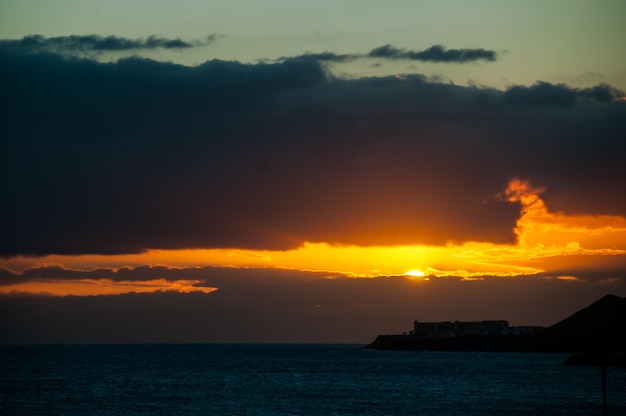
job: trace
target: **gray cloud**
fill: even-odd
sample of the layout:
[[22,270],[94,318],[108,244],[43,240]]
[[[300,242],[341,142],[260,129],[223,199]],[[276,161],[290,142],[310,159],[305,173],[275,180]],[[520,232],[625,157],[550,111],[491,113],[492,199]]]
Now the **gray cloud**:
[[479,61],[495,61],[498,56],[497,52],[481,48],[473,49],[447,49],[441,45],[434,45],[422,51],[414,51],[397,48],[389,44],[372,49],[367,56],[374,58],[401,59],[405,59],[423,61],[451,63],[451,62],[464,63]]
[[178,38],[167,38],[154,35],[144,38],[133,39],[115,36],[103,36],[93,34],[89,35],[75,35],[52,37],[46,37],[42,35],[29,35],[20,39],[0,40],[0,51],[42,51],[64,53],[94,53],[152,49],[185,49],[208,45],[218,39],[220,35],[212,34],[201,40],[185,41]]
[[5,202],[0,207],[0,254],[137,253],[149,248],[230,247],[272,249],[295,248],[305,241],[365,245],[396,244],[442,244],[467,241],[514,242],[514,228],[521,207],[495,199],[515,176],[547,189],[544,196],[552,210],[626,215],[626,167],[621,159],[625,153],[626,103],[614,99],[622,93],[608,86],[581,89],[545,83],[501,90],[436,82],[420,76],[349,79],[334,78],[316,59],[286,59],[282,62],[249,64],[212,60],[194,67],[134,58],[105,63],[50,54],[0,50],[0,78],[5,122],[1,125],[0,182]]
[[503,98],[503,102],[515,104],[534,105],[569,106],[574,104],[578,100],[593,100],[601,102],[609,103],[619,96],[624,95],[620,91],[608,85],[603,84],[588,88],[577,89],[569,87],[564,84],[552,84],[545,82],[538,82],[530,87],[520,86],[514,86],[505,91]]
[[[124,267],[117,269],[109,269],[105,268],[90,270],[78,270],[68,269],[58,266],[52,266],[28,269],[21,273],[17,273],[0,268],[0,286],[11,285],[18,283],[93,280],[107,279],[117,282],[125,281],[140,282],[162,279],[171,282],[179,280],[197,280],[205,282],[202,286],[226,288],[237,286],[242,278],[248,278],[259,279],[260,283],[266,278],[272,281],[286,283],[293,279],[303,280],[318,279],[328,276],[328,273],[314,272],[305,272],[277,269],[228,268],[210,266],[189,268],[172,268],[164,266],[141,266],[132,268]],[[333,277],[341,277],[341,274],[334,274]]]
[[494,51],[488,50],[482,48],[474,49],[447,49],[441,45],[434,45],[422,51],[414,51],[397,48],[389,44],[372,49],[368,54],[339,54],[327,51],[320,53],[314,53],[308,52],[304,54],[290,57],[281,57],[276,61],[284,61],[289,59],[308,60],[315,60],[323,62],[344,62],[367,58],[400,59],[435,62],[442,63],[465,63],[479,61],[494,61],[498,58],[498,54]]
[[296,60],[312,60],[317,61],[340,62],[345,62],[354,60],[359,58],[361,55],[349,54],[339,54],[332,52],[327,51],[319,53],[308,52],[300,55],[294,56],[286,56],[278,58],[277,61]]

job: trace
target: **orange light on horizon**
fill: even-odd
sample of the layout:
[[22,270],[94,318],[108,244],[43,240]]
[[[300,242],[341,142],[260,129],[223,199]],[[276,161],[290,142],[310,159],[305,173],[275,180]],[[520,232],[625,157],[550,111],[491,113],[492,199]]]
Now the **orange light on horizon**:
[[[305,242],[300,248],[284,251],[227,249],[149,250],[141,254],[108,256],[100,255],[66,256],[53,255],[40,258],[19,257],[0,260],[0,266],[17,273],[34,268],[54,266],[76,270],[135,268],[141,266],[164,266],[170,268],[194,268],[210,266],[221,267],[287,269],[318,272],[357,278],[374,278],[380,276],[403,276],[407,278],[427,280],[431,277],[456,277],[469,280],[479,279],[485,276],[511,277],[538,274],[567,265],[567,258],[571,256],[587,256],[591,258],[626,254],[626,218],[621,216],[599,215],[568,215],[550,212],[541,197],[543,189],[531,187],[528,182],[512,179],[503,195],[508,201],[520,203],[522,207],[515,231],[518,240],[516,244],[495,244],[487,242],[470,242],[440,246],[379,246],[365,247]],[[51,282],[32,282],[0,287],[1,292],[7,293],[8,287],[12,290],[58,293],[84,293],[89,286],[89,293],[127,293],[134,284],[134,291],[177,290],[209,291],[214,289],[193,286],[201,283],[183,281],[179,283],[159,281],[148,289],[147,282],[104,282],[100,284],[93,281],[85,283],[62,281],[57,283]],[[560,276],[561,279],[574,280],[575,276]]]
[[210,293],[217,290],[217,288],[196,286],[204,282],[197,280],[188,280],[168,281],[161,279],[146,281],[113,281],[109,279],[83,279],[79,280],[34,281],[4,286],[0,286],[0,293],[6,294],[20,292],[58,296],[116,295],[130,293],[151,293],[159,291],[173,291],[181,293],[188,293],[195,292]]

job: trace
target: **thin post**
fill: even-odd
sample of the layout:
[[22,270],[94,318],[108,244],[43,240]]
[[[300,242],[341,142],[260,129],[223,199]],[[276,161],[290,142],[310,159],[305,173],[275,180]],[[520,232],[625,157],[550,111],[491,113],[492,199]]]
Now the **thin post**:
[[602,368],[602,385],[603,407],[603,415],[607,416],[607,397],[606,392],[607,388],[606,383],[606,371],[607,351],[608,347],[607,332],[607,325],[606,310],[603,308],[601,318],[602,316],[602,331],[600,355],[601,362]]
[[602,383],[603,405],[603,415],[606,416],[607,414],[607,405],[606,384],[606,373],[605,356],[603,356],[602,359]]

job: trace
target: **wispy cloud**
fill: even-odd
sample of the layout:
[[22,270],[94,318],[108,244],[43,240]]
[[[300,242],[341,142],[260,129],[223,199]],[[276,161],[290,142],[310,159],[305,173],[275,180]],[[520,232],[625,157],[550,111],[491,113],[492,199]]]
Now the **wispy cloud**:
[[280,57],[277,61],[283,61],[288,59],[309,60],[313,60],[325,62],[342,62],[351,61],[359,59],[372,58],[400,60],[426,61],[440,63],[466,63],[480,61],[485,61],[492,62],[498,60],[498,52],[481,48],[471,49],[447,49],[441,45],[434,45],[422,51],[414,51],[395,47],[389,44],[387,44],[373,49],[369,53],[363,54],[339,54],[327,51],[319,53],[308,52],[301,55]]
[[156,49],[186,49],[208,45],[218,39],[220,35],[212,34],[201,40],[186,41],[179,38],[169,38],[153,35],[146,38],[130,38],[115,36],[103,36],[94,34],[88,35],[73,35],[53,37],[47,37],[38,34],[26,36],[20,39],[8,39],[0,40],[0,50],[39,51],[62,53],[96,53]]
[[451,63],[465,63],[479,61],[495,61],[498,56],[497,52],[481,48],[473,49],[447,49],[442,45],[434,45],[422,51],[414,51],[405,49],[397,48],[389,44],[370,50],[367,56],[374,58],[401,59],[436,62]]
[[277,59],[277,61],[296,60],[309,60],[318,61],[339,62],[343,62],[352,61],[363,56],[356,54],[339,54],[332,52],[327,51],[318,53],[308,52],[300,55],[292,56],[284,56]]

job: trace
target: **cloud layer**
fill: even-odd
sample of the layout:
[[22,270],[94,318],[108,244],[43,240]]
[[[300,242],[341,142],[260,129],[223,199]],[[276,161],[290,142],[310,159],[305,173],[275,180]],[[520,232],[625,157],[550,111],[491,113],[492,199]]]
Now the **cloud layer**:
[[[57,297],[27,294],[0,294],[0,330],[3,335],[1,342],[17,343],[178,342],[370,342],[380,333],[400,333],[410,330],[413,319],[426,321],[457,320],[507,319],[513,325],[551,325],[608,293],[625,294],[624,282],[573,282],[530,277],[515,279],[486,278],[480,281],[464,281],[455,278],[416,282],[400,277],[374,279],[326,278],[319,274],[285,270],[217,268],[170,270],[163,268],[141,268],[115,273],[94,270],[89,276],[116,276],[120,279],[150,280],[159,277],[169,278],[204,279],[207,286],[219,287],[218,291],[209,294],[165,292],[143,294],[131,293],[117,296]],[[64,275],[62,270],[44,269],[30,272],[31,276],[53,276],[57,279]],[[70,278],[79,277],[70,273],[65,274]]]
[[[135,253],[150,248],[230,247],[272,249],[294,248],[306,241],[364,245],[407,244],[442,244],[467,241],[514,242],[514,228],[522,206],[499,198],[511,178],[518,177],[545,188],[545,201],[555,211],[626,215],[626,168],[621,159],[626,149],[626,103],[616,99],[624,94],[606,85],[583,89],[545,83],[512,87],[505,91],[485,87],[452,85],[413,75],[403,77],[344,79],[335,77],[315,59],[285,59],[281,62],[248,64],[217,60],[191,67],[136,58],[104,63],[15,48],[0,48],[0,73],[5,121],[1,127],[0,179],[5,201],[0,207],[0,254]],[[384,54],[400,54],[390,47]]]
[[414,51],[395,47],[388,44],[372,49],[368,54],[339,54],[328,51],[320,53],[307,53],[294,57],[284,57],[279,60],[298,59],[307,59],[331,62],[343,62],[366,58],[377,58],[397,60],[409,60],[442,63],[466,63],[480,61],[494,62],[498,57],[498,52],[481,48],[473,49],[447,49],[442,45],[434,45],[422,51]]
[[422,51],[414,51],[397,48],[389,44],[375,48],[368,53],[368,57],[379,58],[404,59],[435,62],[450,62],[465,63],[483,60],[486,61],[496,61],[498,54],[494,51],[481,48],[475,49],[447,49],[442,45],[434,45]]
[[154,35],[144,38],[130,38],[115,36],[102,36],[94,34],[90,35],[75,35],[52,37],[46,37],[42,35],[31,35],[18,39],[0,40],[0,51],[14,51],[23,52],[27,51],[36,52],[79,53],[94,53],[144,50],[149,49],[185,49],[207,45],[217,39],[219,35],[214,34],[207,36],[204,40],[185,41],[178,38],[167,38]]

